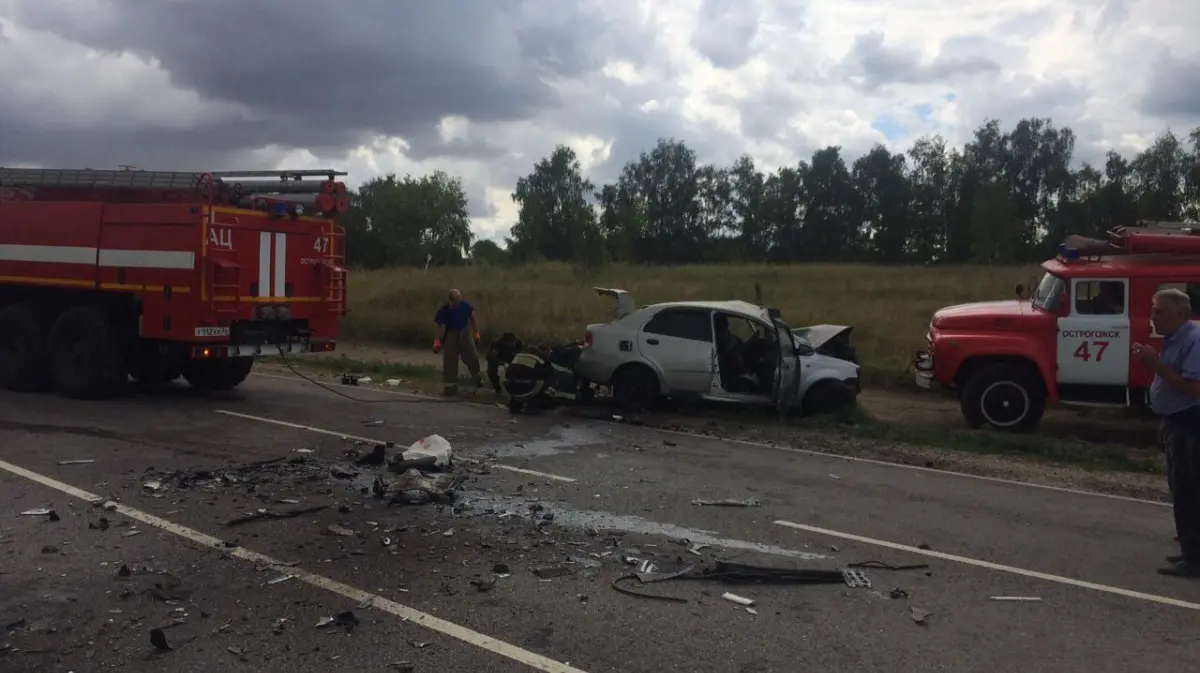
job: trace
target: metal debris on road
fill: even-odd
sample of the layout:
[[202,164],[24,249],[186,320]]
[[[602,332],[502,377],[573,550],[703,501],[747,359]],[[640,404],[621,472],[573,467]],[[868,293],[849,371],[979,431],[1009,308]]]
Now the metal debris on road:
[[46,508],[40,508],[38,509],[31,509],[20,512],[20,516],[46,517],[49,521],[56,522],[61,519],[54,509]]
[[1011,596],[991,596],[989,600],[996,601],[1025,602],[1039,602],[1043,599],[1039,597]]
[[276,585],[284,582],[294,578],[296,576],[289,574],[284,574],[272,579],[267,582],[268,585]]
[[761,502],[754,499],[746,499],[742,500],[732,499],[713,500],[699,499],[693,499],[690,504],[701,506],[745,507],[758,507],[763,506]]
[[72,459],[70,460],[63,460],[57,461],[56,465],[63,466],[76,465],[91,464],[96,461],[93,459]]
[[369,427],[381,427],[385,425],[385,421],[380,419],[371,419],[362,421],[362,425]]
[[280,511],[274,511],[266,509],[261,509],[253,514],[237,518],[226,522],[225,526],[230,527],[258,521],[292,518],[305,514],[315,513],[326,509],[329,505],[320,505]]
[[755,601],[751,599],[739,596],[732,593],[726,592],[721,597],[722,599],[744,607],[749,607],[755,605]]
[[344,537],[352,537],[357,535],[356,531],[346,528],[340,526],[335,524],[331,524],[327,528],[325,532],[332,535]]

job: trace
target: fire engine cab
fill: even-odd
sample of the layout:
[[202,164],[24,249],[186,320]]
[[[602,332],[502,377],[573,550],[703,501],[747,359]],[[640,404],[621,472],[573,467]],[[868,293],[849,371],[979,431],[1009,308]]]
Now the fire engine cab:
[[0,168],[0,388],[17,391],[55,390],[68,397],[101,399],[125,389],[130,378],[140,385],[162,385],[181,377],[197,388],[225,391],[245,381],[257,357],[334,350],[340,317],[346,314],[345,233],[334,218],[349,209],[346,188],[334,170],[195,172]]
[[1150,320],[1152,297],[1160,289],[1177,288],[1191,295],[1194,315],[1200,308],[1200,225],[1145,221],[1109,232],[1107,241],[1070,236],[1055,259],[1045,262],[1040,282],[1029,292],[1017,285],[1018,300],[972,303],[943,308],[934,314],[926,336],[927,348],[917,352],[913,365],[918,386],[956,391],[964,418],[971,427],[991,426],[1000,430],[1029,431],[1037,426],[1048,402],[1085,406],[1147,407],[1147,393],[1153,376],[1130,357],[1134,341],[1161,347],[1162,335],[1154,333]]

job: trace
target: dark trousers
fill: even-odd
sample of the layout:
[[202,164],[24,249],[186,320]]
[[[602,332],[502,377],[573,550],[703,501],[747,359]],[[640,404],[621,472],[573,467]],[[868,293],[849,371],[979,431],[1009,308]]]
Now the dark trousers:
[[1169,489],[1172,495],[1175,524],[1182,554],[1186,562],[1200,565],[1200,408],[1193,408],[1175,415],[1164,417],[1163,436]]

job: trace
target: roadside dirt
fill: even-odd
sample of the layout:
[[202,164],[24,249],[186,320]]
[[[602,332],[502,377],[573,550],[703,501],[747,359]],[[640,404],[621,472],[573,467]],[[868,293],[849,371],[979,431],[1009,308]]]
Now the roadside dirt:
[[[1038,431],[1042,435],[1077,439],[1099,443],[1116,443],[1134,446],[1153,446],[1156,426],[1154,420],[1134,416],[1119,410],[1079,410],[1068,408],[1052,408],[1047,410]],[[914,389],[911,393],[867,388],[859,397],[861,407],[873,418],[883,423],[931,427],[964,428],[958,401],[952,397]],[[440,368],[443,359],[430,351],[369,345],[338,344],[338,352],[316,356],[326,359],[345,358],[358,361],[402,363]]]

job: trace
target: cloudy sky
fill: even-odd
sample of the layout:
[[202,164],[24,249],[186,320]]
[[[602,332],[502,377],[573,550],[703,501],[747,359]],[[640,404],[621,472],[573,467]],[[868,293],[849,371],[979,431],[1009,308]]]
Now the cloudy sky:
[[625,162],[663,135],[685,139],[708,161],[729,162],[744,152],[770,167],[797,161],[823,145],[839,144],[853,157],[879,141],[901,150],[915,138],[934,131],[960,143],[987,116],[1011,123],[1024,116],[1047,116],[1076,130],[1082,158],[1097,158],[1109,146],[1133,153],[1166,128],[1185,133],[1200,122],[1200,5],[1190,0],[513,0],[0,0],[0,165],[113,168],[122,163],[155,170],[343,167],[356,183],[379,173],[421,173],[438,167],[464,178],[478,234],[499,238],[516,217],[510,195],[516,180],[559,142],[573,145],[596,183],[610,180]]

